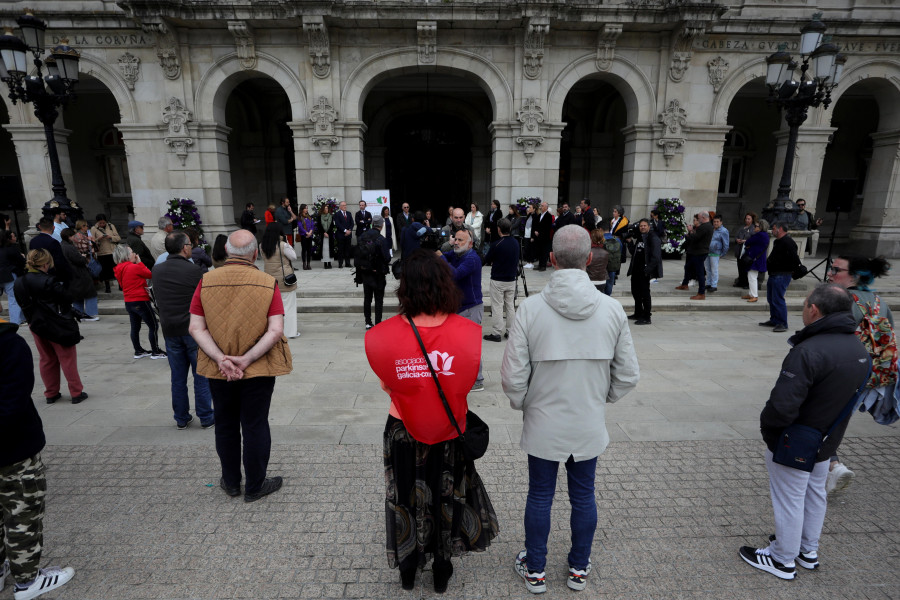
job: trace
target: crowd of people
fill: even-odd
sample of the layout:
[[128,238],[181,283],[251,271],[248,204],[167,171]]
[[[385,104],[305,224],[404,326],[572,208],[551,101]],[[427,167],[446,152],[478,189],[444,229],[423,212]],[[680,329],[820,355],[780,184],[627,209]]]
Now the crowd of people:
[[[454,572],[453,558],[487,550],[501,528],[486,486],[478,475],[474,442],[485,430],[468,405],[468,394],[485,390],[480,341],[506,342],[499,377],[512,409],[524,412],[520,447],[527,453],[528,494],[524,512],[524,547],[511,562],[530,593],[545,593],[550,516],[560,462],[566,467],[571,511],[567,587],[577,591],[587,588],[598,515],[594,489],[598,461],[609,441],[604,408],[637,386],[641,374],[628,322],[651,323],[651,282],[663,278],[658,214],[630,226],[620,206],[607,223],[584,200],[573,214],[564,203],[554,221],[544,203],[521,216],[513,205],[505,216],[496,200],[486,217],[476,207],[451,209],[445,226],[435,227],[424,212],[369,215],[364,202],[352,217],[342,201],[334,214],[323,210],[339,268],[353,266],[365,293],[365,354],[390,402],[383,436],[387,565],[398,570],[403,589],[413,589],[418,572],[432,559],[434,590],[445,592]],[[148,246],[143,241],[143,223],[131,221],[124,241],[102,214],[91,231],[83,220],[60,228],[54,219],[41,219],[27,255],[22,257],[14,236],[0,231],[0,279],[17,304],[10,323],[0,322],[0,435],[0,507],[7,544],[0,543],[0,586],[8,572],[14,577],[16,600],[31,598],[61,586],[74,576],[73,568],[39,568],[44,481],[42,424],[31,399],[34,382],[31,351],[16,330],[27,324],[37,350],[46,403],[60,400],[61,368],[74,404],[88,399],[76,365],[81,322],[96,317],[96,289],[107,268],[122,289],[136,358],[167,359],[170,368],[173,417],[180,431],[193,423],[186,380],[192,373],[196,415],[203,429],[213,428],[221,470],[219,485],[226,495],[254,502],[281,489],[284,480],[267,472],[271,442],[268,415],[276,377],[290,374],[294,366],[287,338],[297,337],[294,235],[302,246],[299,259],[306,270],[317,225],[304,204],[296,215],[286,198],[258,238],[252,204],[241,218],[242,229],[216,240],[208,265],[197,251],[198,240],[163,216]],[[880,424],[897,421],[898,354],[891,313],[872,285],[891,270],[887,260],[844,255],[829,266],[829,282],[815,287],[803,302],[802,327],[789,341],[791,347],[760,418],[776,528],[767,548],[741,547],[737,553],[747,564],[783,579],[795,579],[798,568],[818,568],[818,546],[830,491],[848,486],[854,473],[837,457],[849,410],[861,404]],[[769,225],[750,213],[736,237],[751,302],[761,271],[768,274],[769,326],[779,332],[788,328],[784,294],[800,258],[783,222]],[[700,211],[688,231],[682,289],[698,281],[697,301],[718,287],[718,260],[729,251],[729,235],[720,218]],[[782,459],[785,428],[800,425],[829,435],[813,449],[814,464],[798,467]],[[521,263],[529,259],[541,269],[553,268],[547,285],[515,307],[514,290]],[[394,251],[399,251],[399,314],[382,322],[385,285]],[[631,317],[609,294],[624,263],[636,305]],[[490,265],[490,293],[494,309],[490,333],[484,334],[481,271]],[[141,325],[147,326],[150,351],[140,343]],[[103,258],[96,275],[88,268],[95,254]],[[23,479],[38,481],[37,492],[23,488]],[[769,231],[775,239],[768,257]]]

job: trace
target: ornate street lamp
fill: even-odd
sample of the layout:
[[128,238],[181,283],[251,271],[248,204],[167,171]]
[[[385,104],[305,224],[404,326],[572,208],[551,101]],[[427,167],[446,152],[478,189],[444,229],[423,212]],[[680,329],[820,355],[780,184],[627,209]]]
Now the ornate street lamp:
[[[62,43],[51,50],[50,55],[43,60],[45,23],[28,12],[17,20],[25,41],[14,35],[9,27],[0,38],[0,79],[9,87],[9,97],[14,105],[19,101],[33,104],[35,115],[43,125],[51,164],[53,197],[49,203],[52,208],[70,206],[60,168],[53,127],[59,113],[58,108],[66,105],[77,97],[74,90],[78,80],[78,53],[67,45],[67,39],[61,39]],[[30,50],[33,56],[34,74],[28,75],[27,54]],[[45,77],[41,68],[46,65],[48,73]]]
[[[806,119],[809,107],[823,106],[826,110],[831,102],[831,92],[840,80],[846,59],[835,44],[823,39],[826,25],[820,21],[821,13],[815,13],[810,22],[801,29],[800,51],[801,63],[797,63],[785,50],[786,45],[779,46],[779,51],[766,58],[767,67],[766,82],[769,88],[768,102],[777,106],[779,110],[785,109],[785,119],[789,127],[789,135],[782,175],[777,194],[772,207],[775,211],[793,213],[793,205],[790,199],[792,169],[799,128]],[[801,70],[797,76],[796,70],[799,65]]]

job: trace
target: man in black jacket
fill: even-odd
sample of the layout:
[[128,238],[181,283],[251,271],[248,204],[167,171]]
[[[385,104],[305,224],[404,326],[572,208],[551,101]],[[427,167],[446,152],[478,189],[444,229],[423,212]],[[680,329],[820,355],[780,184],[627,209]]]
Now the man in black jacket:
[[334,225],[336,229],[335,240],[339,268],[343,268],[345,262],[349,268],[351,261],[351,240],[354,224],[353,217],[347,210],[346,201],[341,201],[339,208],[334,214]]
[[759,324],[763,326],[773,326],[773,332],[787,332],[787,309],[785,299],[786,291],[792,280],[792,272],[800,263],[796,242],[787,233],[787,225],[782,222],[776,222],[772,227],[772,234],[775,239],[771,252],[766,261],[768,280],[766,288],[770,314],[769,320]]
[[0,583],[10,573],[15,581],[15,598],[32,598],[62,586],[74,576],[74,570],[69,567],[62,569],[55,567],[39,568],[42,552],[46,486],[45,468],[40,454],[46,443],[41,420],[31,397],[35,382],[32,352],[24,339],[17,334],[18,325],[0,320],[0,529],[0,575]]
[[829,468],[829,458],[835,454],[845,432],[849,418],[839,423],[819,449],[812,473],[773,462],[773,454],[785,427],[794,424],[805,425],[825,434],[848,404],[869,371],[868,353],[855,334],[856,323],[851,314],[852,301],[846,290],[836,284],[821,284],[811,292],[803,305],[803,328],[787,341],[792,347],[782,364],[779,376],[760,417],[761,434],[768,449],[765,455],[774,514],[775,532],[768,547],[759,549],[745,546],[738,553],[750,565],[784,579],[793,579],[796,575],[795,563],[809,570],[818,568],[817,550],[827,506],[825,484]]
[[699,285],[698,293],[689,299],[694,300],[705,300],[706,287],[705,270],[705,261],[709,253],[709,247],[715,229],[710,222],[710,217],[708,211],[701,211],[697,216],[700,224],[695,229],[689,224],[688,229],[688,234],[685,241],[686,253],[685,274],[681,285],[676,287],[677,290],[687,290],[691,275],[697,278]]
[[255,216],[254,209],[254,204],[251,202],[246,204],[245,209],[241,217],[241,228],[249,231],[256,235],[257,233],[257,228],[256,224],[258,221]]
[[536,270],[541,271],[546,271],[546,265],[551,246],[551,240],[553,228],[553,221],[552,216],[549,212],[547,202],[542,202],[540,206],[540,213],[537,217],[537,223],[532,225],[532,241],[535,248],[535,252],[539,265]]
[[[385,236],[381,235],[381,230],[384,226],[384,218],[379,215],[371,216],[372,227],[359,237],[357,248],[359,253],[356,266],[358,283],[362,283],[364,292],[364,307],[365,329],[370,329],[381,322],[383,311],[383,300],[386,283],[386,275],[389,268],[391,243]],[[374,252],[363,259],[363,254],[367,254],[368,244],[373,244]],[[373,325],[371,311],[373,298],[375,306],[375,321]]]
[[568,203],[563,202],[561,206],[561,211],[554,224],[554,231],[557,231],[563,227],[573,224],[577,224],[575,215],[570,212]]
[[166,236],[165,247],[169,257],[152,269],[154,294],[157,302],[171,375],[172,399],[174,417],[178,429],[183,431],[194,418],[191,414],[187,386],[188,369],[193,373],[195,404],[195,411],[204,429],[213,427],[215,423],[211,404],[211,394],[207,378],[196,373],[198,346],[188,331],[190,320],[189,306],[203,274],[200,268],[190,261],[192,247],[189,238],[184,232],[176,231]]
[[141,238],[144,232],[144,224],[139,221],[130,221],[127,226],[128,228],[128,233],[126,237],[126,243],[148,269],[152,270],[155,261],[149,249]]
[[67,283],[72,279],[73,270],[70,264],[63,254],[60,242],[52,237],[54,230],[54,221],[47,217],[42,217],[38,222],[37,227],[39,234],[30,240],[29,246],[29,250],[44,249],[50,253],[53,259],[54,267],[48,272],[62,282]]
[[635,325],[644,325],[651,324],[652,306],[650,286],[650,279],[662,278],[661,242],[658,236],[652,231],[648,219],[640,219],[639,224],[640,237],[635,242],[633,253],[633,258],[628,268],[627,275],[631,276],[631,289],[635,304],[635,312],[629,317],[635,319]]
[[509,336],[509,331],[513,325],[515,317],[514,301],[520,254],[520,248],[518,240],[510,235],[511,223],[509,219],[503,217],[496,224],[500,237],[499,241],[492,245],[485,258],[486,263],[491,264],[490,287],[490,296],[492,304],[492,313],[493,333],[483,336],[484,341],[501,342],[501,335]]

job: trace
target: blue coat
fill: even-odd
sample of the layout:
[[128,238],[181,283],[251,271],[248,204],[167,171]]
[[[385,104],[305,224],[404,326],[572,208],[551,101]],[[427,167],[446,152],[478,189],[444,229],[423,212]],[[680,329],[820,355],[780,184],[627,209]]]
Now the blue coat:
[[464,296],[463,297],[458,313],[483,303],[483,298],[481,286],[481,272],[482,264],[477,252],[471,250],[462,255],[458,255],[454,252],[445,252],[442,256],[449,263],[454,280]]
[[744,252],[756,258],[749,270],[754,270],[760,272],[766,272],[766,254],[768,249],[769,239],[769,234],[763,230],[752,235],[745,243],[744,248]]

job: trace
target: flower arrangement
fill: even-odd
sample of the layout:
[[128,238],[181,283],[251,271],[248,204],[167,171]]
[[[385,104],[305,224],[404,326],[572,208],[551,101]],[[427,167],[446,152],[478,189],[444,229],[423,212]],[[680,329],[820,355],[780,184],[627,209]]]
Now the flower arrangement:
[[321,214],[323,207],[327,205],[329,208],[329,213],[333,215],[339,206],[339,201],[334,197],[325,197],[319,193],[314,202],[310,211],[310,215],[314,218],[315,227],[312,239],[312,253],[315,260],[321,259],[324,248],[323,233],[317,215]]
[[202,222],[194,200],[184,198],[173,198],[169,203],[168,210],[164,215],[172,220],[175,229],[183,230],[189,228],[193,228],[199,233],[201,245],[206,243],[203,235]]
[[317,195],[313,207],[311,214],[316,215],[320,213],[323,206],[328,205],[332,215],[338,209],[339,201],[334,197],[325,197],[322,195]]
[[524,216],[526,213],[528,205],[532,205],[536,213],[538,212],[542,201],[540,197],[523,197],[516,200],[517,209],[520,214]]
[[655,207],[659,214],[660,221],[665,225],[666,233],[666,240],[662,245],[661,249],[664,254],[671,254],[680,255],[684,252],[683,247],[687,233],[687,229],[684,217],[685,208],[679,198],[664,198],[657,200]]

